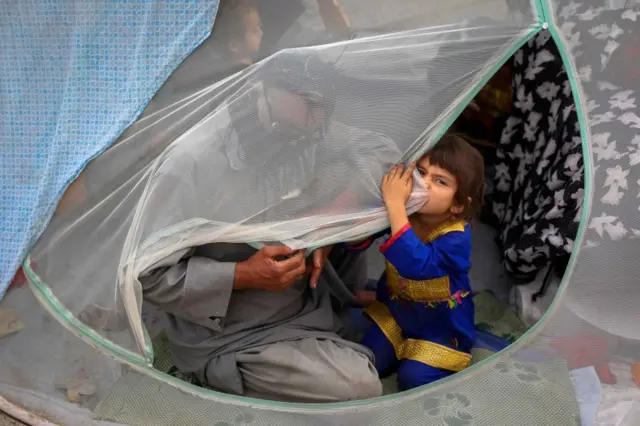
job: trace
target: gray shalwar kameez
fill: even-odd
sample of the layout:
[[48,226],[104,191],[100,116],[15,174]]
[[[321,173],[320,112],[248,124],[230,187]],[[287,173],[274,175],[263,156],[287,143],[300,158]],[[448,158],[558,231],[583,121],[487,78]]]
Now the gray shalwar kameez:
[[[315,291],[309,290],[308,279],[302,279],[281,293],[258,290],[233,291],[235,262],[246,260],[256,251],[251,246],[238,244],[210,244],[182,253],[183,260],[167,259],[142,280],[145,298],[170,313],[169,339],[174,363],[182,372],[194,372],[202,382],[221,391],[260,398],[293,401],[320,402],[341,401],[373,397],[381,395],[381,385],[371,359],[371,354],[365,347],[338,337],[343,331],[341,321],[333,311],[329,285],[324,273]],[[337,246],[332,257],[336,271],[348,285],[363,282],[358,264],[363,261],[357,254],[345,253]]]
[[[235,265],[250,258],[257,250],[245,244],[214,243],[195,248],[182,250],[150,268],[139,277],[145,298],[169,313],[170,324],[167,332],[175,365],[183,372],[194,372],[203,383],[221,391],[254,397],[292,401],[327,402],[359,399],[380,396],[382,389],[368,349],[345,339],[342,323],[336,313],[336,299],[331,296],[345,293],[344,285],[353,290],[367,282],[365,259],[354,253],[347,253],[335,246],[326,265],[334,271],[324,271],[316,290],[309,290],[308,278],[302,279],[282,292],[255,290],[233,291]],[[223,109],[217,121],[206,121],[198,134],[176,144],[168,150],[152,181],[151,190],[158,192],[147,201],[151,215],[144,220],[152,229],[163,229],[178,220],[211,215],[221,221],[234,222],[234,213],[219,210],[233,204],[235,212],[259,213],[281,195],[293,192],[286,186],[292,183],[309,182],[320,175],[314,163],[317,147],[313,146],[301,153],[298,161],[285,164],[287,180],[277,182],[270,178],[279,176],[277,162],[261,171],[247,164],[245,152]],[[335,157],[354,158],[354,154],[342,151],[351,149],[358,153],[381,153],[388,156],[398,151],[392,141],[382,136],[342,126],[336,128],[335,137],[325,138],[322,149],[335,151]],[[216,177],[229,173],[241,173],[259,176],[249,184],[247,178],[228,188],[216,188]],[[344,167],[367,167],[378,162],[370,158]],[[170,214],[152,214],[171,208]],[[232,204],[225,201],[225,197],[234,197]]]

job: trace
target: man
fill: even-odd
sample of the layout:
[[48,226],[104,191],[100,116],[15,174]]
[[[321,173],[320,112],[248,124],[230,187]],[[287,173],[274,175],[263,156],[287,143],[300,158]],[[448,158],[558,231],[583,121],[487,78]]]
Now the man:
[[[174,363],[182,372],[195,373],[202,383],[224,392],[267,399],[307,402],[334,402],[380,396],[381,387],[368,349],[340,337],[345,331],[332,306],[331,287],[345,285],[353,290],[367,281],[364,259],[344,252],[340,247],[317,249],[308,264],[303,255],[280,244],[257,249],[246,244],[214,243],[180,250],[148,268],[140,277],[145,299],[169,312],[170,325],[168,332]],[[298,52],[282,53],[265,64],[259,74],[260,84],[248,85],[239,98],[230,100],[226,111],[219,111],[170,148],[159,162],[158,169],[151,179],[142,217],[148,230],[158,230],[204,218],[175,239],[195,241],[211,234],[211,241],[233,241],[248,228],[263,241],[268,241],[269,224],[292,219],[291,202],[314,191],[321,195],[326,188],[318,183],[317,157],[331,158],[321,152],[333,100],[331,71],[316,59],[304,57]],[[296,214],[312,208],[309,203],[302,203]],[[321,274],[328,256],[327,273]]]

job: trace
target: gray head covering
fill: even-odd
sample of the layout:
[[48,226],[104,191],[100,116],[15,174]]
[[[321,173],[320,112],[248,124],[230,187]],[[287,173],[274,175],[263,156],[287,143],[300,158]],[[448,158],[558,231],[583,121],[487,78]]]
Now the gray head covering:
[[262,83],[268,88],[276,88],[297,94],[315,106],[323,106],[329,113],[333,109],[336,93],[335,83],[336,79],[336,70],[333,64],[323,60],[314,52],[302,52],[298,50],[293,51],[285,50],[276,54],[266,63],[261,71]]

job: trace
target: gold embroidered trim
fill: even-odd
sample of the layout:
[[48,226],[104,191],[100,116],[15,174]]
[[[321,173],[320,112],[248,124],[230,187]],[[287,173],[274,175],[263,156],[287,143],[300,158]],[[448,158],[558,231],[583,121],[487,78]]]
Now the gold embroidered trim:
[[455,350],[439,344],[423,340],[407,339],[403,342],[402,349],[402,358],[416,361],[438,368],[450,371],[458,372],[463,370],[468,367],[471,361],[471,355],[460,351]]
[[425,237],[424,242],[432,242],[437,238],[450,232],[458,231],[459,232],[464,232],[464,227],[466,222],[462,221],[451,223],[446,223],[438,227],[432,231]]
[[375,303],[366,308],[365,312],[379,327],[393,346],[395,350],[397,359],[401,359],[402,355],[402,350],[403,338],[401,329],[393,317],[387,306],[379,302],[375,302]]
[[386,305],[376,302],[368,307],[365,312],[378,326],[395,349],[397,359],[411,359],[438,368],[456,372],[465,369],[471,363],[471,355],[447,347],[439,344],[423,340],[411,339],[403,339],[401,328],[397,323]]
[[387,260],[386,270],[387,272],[387,284],[389,289],[393,295],[409,300],[425,302],[449,299],[451,296],[449,276],[447,276],[426,280],[419,280],[421,281],[407,279],[400,276],[396,268]]
[[430,307],[436,307],[440,303],[446,302],[450,309],[454,309],[462,303],[462,299],[466,298],[471,292],[467,292],[459,291],[452,295],[448,298],[439,300],[418,301],[418,303],[422,303],[427,305]]
[[[452,297],[449,277],[445,276],[427,280],[413,280],[402,277],[394,266],[386,260],[387,284],[392,295],[398,297],[405,299],[424,303],[428,303],[434,301],[444,301],[448,300]],[[444,224],[429,233],[423,242],[431,242],[437,238],[450,232],[464,232],[465,221]]]

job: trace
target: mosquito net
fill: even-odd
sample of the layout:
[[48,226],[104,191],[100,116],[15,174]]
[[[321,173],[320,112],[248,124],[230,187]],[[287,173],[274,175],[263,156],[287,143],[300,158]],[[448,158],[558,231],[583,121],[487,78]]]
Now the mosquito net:
[[[640,81],[638,51],[640,9],[631,2],[596,2],[460,0],[430,4],[409,0],[392,3],[381,0],[329,2],[306,1],[257,8],[262,22],[260,60],[252,64],[241,62],[229,37],[238,16],[218,14],[211,36],[180,65],[140,116],[108,150],[91,162],[67,191],[49,225],[23,265],[30,285],[9,291],[1,307],[17,315],[0,348],[0,395],[62,424],[96,423],[151,424],[312,424],[411,425],[580,424],[587,416],[574,372],[579,368],[616,363],[629,377],[640,346],[637,270],[638,200],[640,181],[640,120],[634,92]],[[511,330],[517,341],[498,354],[477,349],[473,367],[432,385],[372,400],[316,405],[276,403],[225,395],[171,376],[161,322],[147,315],[141,278],[157,265],[205,243],[283,244],[308,251],[325,245],[363,238],[388,226],[378,185],[390,164],[417,158],[439,139],[491,75],[526,42],[544,29],[557,45],[568,75],[571,89],[580,125],[585,184],[579,229],[565,276],[541,321],[530,329],[518,326]],[[425,203],[425,191],[417,182],[408,206],[410,212]],[[533,57],[523,78],[534,80],[545,59]],[[488,319],[513,315],[476,300]],[[631,425],[631,417],[621,414],[618,423]],[[480,252],[493,251],[490,241]],[[483,256],[479,262],[500,262]]]

